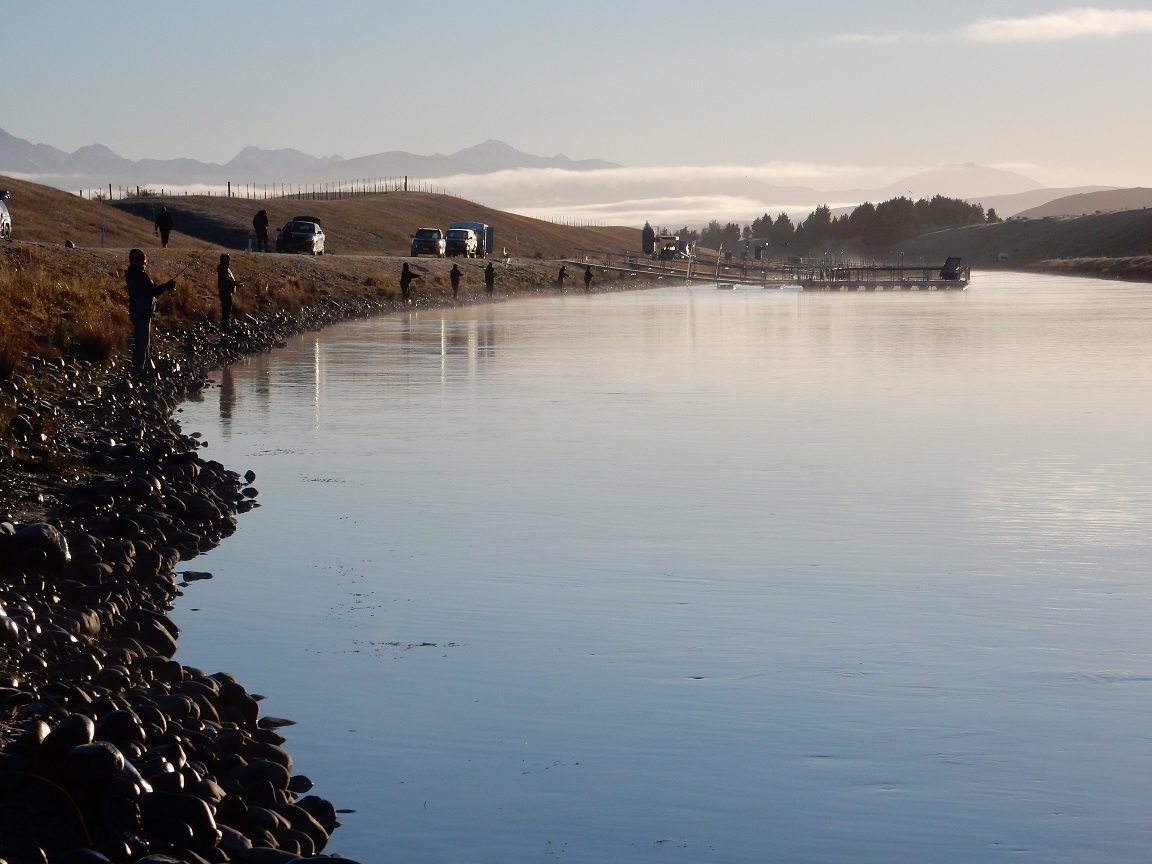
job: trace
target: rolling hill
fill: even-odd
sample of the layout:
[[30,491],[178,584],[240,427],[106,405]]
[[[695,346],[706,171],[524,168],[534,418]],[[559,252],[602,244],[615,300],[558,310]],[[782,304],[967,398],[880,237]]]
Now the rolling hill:
[[1152,189],[1140,187],[1134,188],[1090,191],[1059,197],[1037,206],[1022,210],[1016,215],[1031,219],[1058,216],[1074,216],[1130,210],[1135,210],[1152,207]]
[[253,215],[261,208],[268,210],[273,230],[298,215],[313,215],[321,219],[327,238],[329,255],[407,255],[410,235],[420,226],[447,227],[449,222],[462,220],[487,222],[495,229],[495,248],[518,257],[560,258],[573,255],[578,249],[639,250],[640,230],[623,227],[584,227],[560,225],[498,211],[454,196],[420,192],[394,192],[327,200],[268,199],[262,200],[215,196],[148,197],[111,202],[93,201],[47,186],[0,176],[0,188],[9,189],[15,239],[57,245],[69,240],[78,246],[92,247],[101,245],[119,247],[158,245],[152,229],[156,209],[164,203],[177,223],[170,245],[177,248],[202,246],[205,241],[235,250],[246,249]]

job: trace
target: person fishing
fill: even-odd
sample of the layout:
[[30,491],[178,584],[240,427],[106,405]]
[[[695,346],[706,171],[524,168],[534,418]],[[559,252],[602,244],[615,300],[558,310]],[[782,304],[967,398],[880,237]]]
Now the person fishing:
[[495,269],[492,263],[490,261],[484,269],[485,290],[487,294],[492,294],[494,290],[495,278]]
[[129,297],[129,315],[133,325],[133,348],[132,371],[137,374],[143,373],[150,364],[149,352],[150,330],[151,320],[156,310],[156,298],[164,293],[174,290],[176,286],[176,280],[172,279],[162,284],[156,284],[146,272],[147,256],[141,249],[132,249],[129,254],[129,266],[125,273],[126,286]]
[[565,281],[568,275],[566,269],[566,268],[563,264],[559,270],[557,277],[557,284],[559,288],[563,289]]
[[233,292],[240,286],[241,282],[235,278],[230,268],[230,255],[221,253],[217,271],[218,293],[221,305],[220,328],[222,332],[230,332]]
[[584,285],[586,291],[590,290],[591,284],[593,280],[593,273],[590,265],[586,267],[583,279]]
[[405,304],[410,303],[411,285],[413,281],[422,277],[421,275],[413,273],[410,268],[408,263],[403,263],[402,272],[400,278],[400,284],[402,300]]
[[160,238],[162,247],[167,247],[170,233],[173,229],[174,223],[173,219],[164,206],[161,206],[154,220],[154,233],[158,234]]
[[454,301],[457,299],[458,291],[462,273],[455,262],[449,272]]

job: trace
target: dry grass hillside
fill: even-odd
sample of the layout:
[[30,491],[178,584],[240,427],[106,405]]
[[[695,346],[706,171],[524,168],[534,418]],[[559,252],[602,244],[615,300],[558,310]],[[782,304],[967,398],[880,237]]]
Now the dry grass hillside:
[[149,197],[110,202],[91,201],[61,190],[0,176],[0,188],[9,189],[15,239],[46,244],[63,244],[67,239],[82,247],[100,246],[101,228],[105,228],[104,246],[123,248],[139,246],[148,250],[159,245],[152,226],[156,210],[163,203],[174,217],[176,227],[169,245],[174,248],[201,247],[207,242],[228,250],[246,249],[252,218],[261,207],[269,212],[271,232],[297,215],[313,215],[321,219],[327,238],[327,255],[407,255],[410,235],[419,227],[446,227],[452,221],[478,221],[494,226],[496,251],[506,248],[511,256],[553,258],[569,257],[579,248],[619,251],[640,249],[640,230],[626,227],[568,227],[500,211],[453,196],[419,192],[395,192],[331,200],[285,199],[255,200],[214,196]]
[[1015,219],[1000,223],[971,226],[926,234],[895,246],[891,253],[904,253],[906,260],[944,261],[948,255],[960,255],[973,266],[1015,268],[1033,266],[1056,259],[1115,259],[1152,256],[1152,209],[1073,217],[1053,217],[1036,220]]
[[420,192],[388,192],[333,200],[293,199],[254,200],[222,197],[191,196],[168,199],[153,198],[116,201],[111,207],[151,222],[156,207],[163,202],[174,217],[177,229],[188,235],[232,249],[246,249],[253,215],[261,208],[268,210],[271,240],[276,229],[300,214],[319,218],[326,236],[326,254],[347,255],[407,255],[411,235],[418,227],[447,227],[453,221],[485,222],[494,228],[496,254],[505,248],[512,257],[539,257],[552,259],[570,256],[578,249],[640,250],[640,230],[620,227],[599,228],[563,226],[504,212],[449,195]]

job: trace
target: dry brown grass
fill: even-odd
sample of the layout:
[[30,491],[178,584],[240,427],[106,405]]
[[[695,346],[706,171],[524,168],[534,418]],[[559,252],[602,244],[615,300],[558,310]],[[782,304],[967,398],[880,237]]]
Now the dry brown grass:
[[1097,265],[1111,259],[1138,259],[1152,254],[1152,209],[1075,217],[1049,218],[1034,220],[1009,220],[998,224],[972,226],[924,235],[895,247],[894,254],[904,251],[906,260],[944,261],[948,255],[961,255],[972,266],[1018,268],[1035,266],[1044,261],[1063,259],[1097,259]]

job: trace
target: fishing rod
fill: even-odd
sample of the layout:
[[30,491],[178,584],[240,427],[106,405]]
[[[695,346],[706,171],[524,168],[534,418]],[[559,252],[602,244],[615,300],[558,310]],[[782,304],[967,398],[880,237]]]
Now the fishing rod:
[[216,245],[211,241],[208,241],[202,249],[190,260],[186,264],[172,279],[174,280],[180,277],[199,261],[207,251]]

